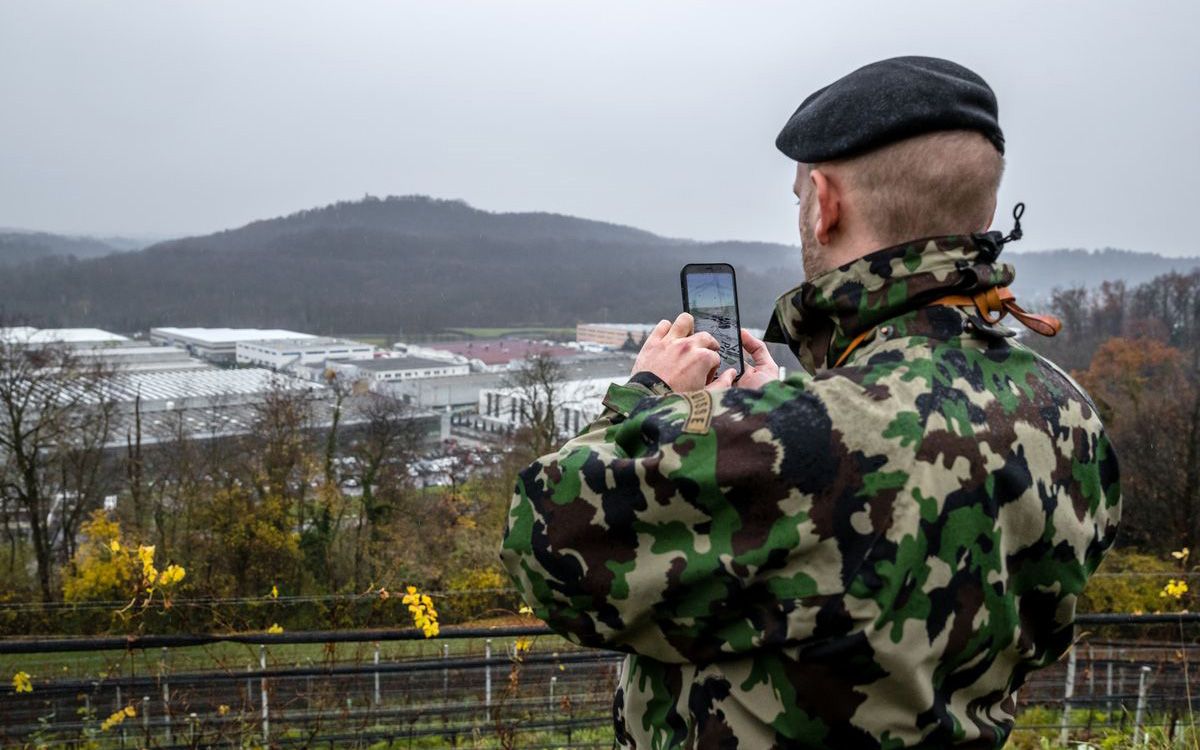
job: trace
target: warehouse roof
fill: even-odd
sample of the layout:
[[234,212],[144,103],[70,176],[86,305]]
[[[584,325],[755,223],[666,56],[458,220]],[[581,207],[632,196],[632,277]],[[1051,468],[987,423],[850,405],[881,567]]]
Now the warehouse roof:
[[29,327],[0,328],[0,336],[27,344],[105,344],[125,342],[131,340],[127,337],[97,328],[68,328],[40,329]]
[[295,338],[257,339],[250,341],[241,341],[241,343],[257,345],[263,348],[275,349],[318,350],[338,346],[346,348],[367,349],[373,349],[372,345],[349,340],[326,337],[313,337],[296,340]]
[[453,367],[465,367],[466,365],[451,362],[419,357],[388,357],[365,360],[354,360],[351,364],[357,368],[372,371],[389,371]]
[[450,352],[481,361],[487,365],[507,364],[512,361],[526,359],[538,354],[544,354],[553,357],[569,356],[579,353],[574,349],[546,342],[521,339],[490,339],[453,342],[441,342],[422,344],[427,348]]
[[226,344],[241,341],[289,340],[299,340],[317,338],[315,335],[282,329],[230,328],[181,327],[158,327],[151,329],[152,333],[191,339],[201,342],[213,344]]

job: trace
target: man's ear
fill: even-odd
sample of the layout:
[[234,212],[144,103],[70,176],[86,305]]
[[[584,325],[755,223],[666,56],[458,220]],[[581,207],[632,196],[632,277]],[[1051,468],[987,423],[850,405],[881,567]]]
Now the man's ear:
[[818,211],[818,217],[813,229],[819,243],[823,245],[830,245],[830,233],[836,231],[840,218],[840,192],[836,184],[819,168],[809,170],[809,178],[811,182],[811,189],[816,191],[816,204]]

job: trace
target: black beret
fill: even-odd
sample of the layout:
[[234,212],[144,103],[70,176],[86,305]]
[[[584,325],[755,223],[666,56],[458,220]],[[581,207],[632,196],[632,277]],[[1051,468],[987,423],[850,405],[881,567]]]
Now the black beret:
[[980,131],[1004,154],[1004,138],[998,122],[998,109],[995,94],[982,78],[967,68],[947,60],[929,57],[909,56],[888,59],[866,65],[810,95],[793,114],[776,139],[777,148],[795,161],[811,164],[849,157],[910,137],[934,131],[962,129]]

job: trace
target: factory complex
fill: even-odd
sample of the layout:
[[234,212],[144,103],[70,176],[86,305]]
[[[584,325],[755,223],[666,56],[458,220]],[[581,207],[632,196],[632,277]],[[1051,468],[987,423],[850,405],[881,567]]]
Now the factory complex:
[[[317,427],[329,419],[336,389],[394,399],[404,404],[412,418],[425,421],[430,442],[458,437],[485,441],[520,428],[535,396],[517,385],[519,370],[534,355],[554,359],[561,377],[556,415],[564,435],[575,432],[599,414],[606,385],[627,378],[633,361],[626,340],[640,341],[651,326],[580,325],[575,342],[502,338],[393,344],[390,348],[348,339],[275,328],[154,327],[142,335],[125,335],[93,328],[0,328],[0,344],[28,348],[55,346],[69,350],[74,363],[103,369],[107,374],[103,398],[117,402],[121,430],[114,431],[114,444],[126,442],[128,429],[136,422],[144,440],[154,443],[156,429],[183,425],[200,439],[243,433],[251,429],[253,409],[279,390],[304,394],[312,402]],[[339,425],[353,425],[354,414],[342,415]]]

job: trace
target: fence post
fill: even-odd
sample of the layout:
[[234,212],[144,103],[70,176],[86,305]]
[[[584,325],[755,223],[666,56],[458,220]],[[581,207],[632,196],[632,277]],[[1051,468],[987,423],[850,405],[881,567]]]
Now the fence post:
[[1137,700],[1135,712],[1134,723],[1133,745],[1137,745],[1142,735],[1142,725],[1145,708],[1146,698],[1146,685],[1147,677],[1150,671],[1150,666],[1142,666],[1140,670]]
[[1088,671],[1088,691],[1089,699],[1094,697],[1095,687],[1095,674],[1094,653],[1092,645],[1089,642],[1087,649]]
[[485,658],[486,662],[485,671],[485,698],[486,720],[491,721],[492,691],[492,671],[490,661],[492,654],[492,639],[485,639]]
[[151,745],[150,730],[150,700],[149,696],[143,696],[142,701],[142,710],[143,726],[146,746],[149,747]]
[[[122,700],[122,691],[119,684],[115,686],[115,707],[118,711],[124,708]],[[126,741],[126,729],[125,722],[122,722],[120,729],[120,748],[124,749]]]
[[[445,666],[442,671],[443,683],[443,702],[448,701],[449,685],[449,669]],[[442,657],[444,661],[448,663],[449,655],[449,643],[442,643]]]
[[264,673],[261,679],[261,708],[263,739],[265,744],[269,745],[269,714],[268,691],[268,681],[265,673],[267,666],[267,658],[266,645],[261,643],[259,658],[260,668]]
[[1113,672],[1114,650],[1112,643],[1110,642],[1107,649],[1106,684],[1106,694],[1108,697],[1106,704],[1106,712],[1108,715],[1108,723],[1112,725],[1112,713],[1113,705],[1112,701],[1113,689]]
[[1068,741],[1068,728],[1070,721],[1070,714],[1071,700],[1073,696],[1076,669],[1077,650],[1073,645],[1069,651],[1063,697],[1063,706],[1060,724],[1060,731],[1059,744],[1066,748]]
[[[373,702],[375,706],[379,706],[381,699],[380,674],[377,668],[374,674],[374,687]],[[375,667],[378,667],[380,660],[380,644],[376,642],[374,650],[373,660]]]
[[549,706],[551,721],[551,739],[552,741],[557,731],[557,715],[558,711],[555,702],[555,696],[557,680],[557,675],[551,675],[549,683]]
[[168,648],[164,646],[161,650],[160,671],[160,675],[162,682],[162,698],[164,714],[164,728],[166,744],[170,745],[173,744],[172,734],[168,661],[169,655]]
[[189,714],[189,744],[195,747],[196,743],[195,738],[196,726],[198,722],[198,717],[197,713],[193,712]]

